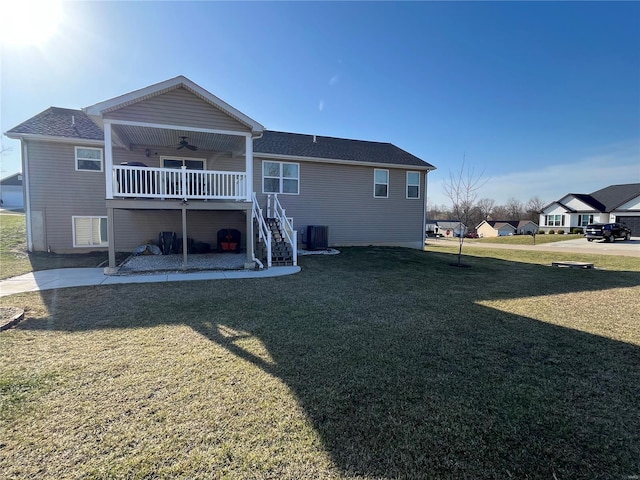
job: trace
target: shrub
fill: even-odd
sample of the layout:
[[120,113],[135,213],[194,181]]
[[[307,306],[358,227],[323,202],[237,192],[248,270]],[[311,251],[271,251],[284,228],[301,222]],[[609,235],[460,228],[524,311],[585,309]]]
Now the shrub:
[[575,234],[582,234],[584,233],[583,228],[576,227],[572,229],[572,233]]
[[549,229],[547,233],[550,234],[555,234],[555,231],[553,229]]
[[559,234],[565,234],[565,230],[564,229],[560,229],[556,232]]
[[536,233],[540,235],[546,234],[545,233],[545,231],[544,230],[540,230]]

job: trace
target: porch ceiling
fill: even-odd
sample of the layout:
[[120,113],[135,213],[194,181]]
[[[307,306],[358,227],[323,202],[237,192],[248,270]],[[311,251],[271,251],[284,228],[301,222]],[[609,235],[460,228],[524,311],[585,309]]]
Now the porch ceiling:
[[[190,145],[195,145],[201,150],[238,153],[244,153],[245,149],[245,137],[240,136],[198,132],[183,130],[162,129],[149,127],[113,124],[113,129],[116,135],[121,139],[124,144],[130,146],[135,145],[152,146],[175,147],[177,148],[182,136],[186,137]],[[190,152],[187,148],[182,150]]]

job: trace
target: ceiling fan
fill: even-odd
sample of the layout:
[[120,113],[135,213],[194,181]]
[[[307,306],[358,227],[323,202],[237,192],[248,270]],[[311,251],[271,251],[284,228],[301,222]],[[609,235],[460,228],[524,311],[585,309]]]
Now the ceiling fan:
[[184,136],[179,137],[182,139],[179,143],[177,147],[177,150],[182,150],[180,149],[186,148],[192,151],[197,151],[198,147],[194,145],[190,145],[188,141],[187,140],[188,137]]

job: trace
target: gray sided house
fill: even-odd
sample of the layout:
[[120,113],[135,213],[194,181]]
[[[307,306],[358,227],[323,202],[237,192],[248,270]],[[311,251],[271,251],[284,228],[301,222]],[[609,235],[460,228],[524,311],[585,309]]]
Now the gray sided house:
[[21,140],[28,248],[32,251],[79,252],[101,249],[109,250],[109,268],[115,268],[115,251],[130,251],[150,240],[157,241],[161,232],[176,232],[185,263],[193,242],[207,244],[217,250],[236,247],[246,252],[247,264],[295,263],[298,246],[307,246],[309,231],[325,235],[327,246],[370,245],[392,245],[420,248],[424,241],[425,193],[428,173],[435,167],[392,144],[271,131],[186,78],[180,76],[80,110],[52,107],[6,132],[7,137]]
[[588,194],[568,194],[544,207],[540,215],[540,228],[544,230],[564,230],[569,233],[575,228],[584,228],[590,223],[604,223],[619,222],[626,223],[631,230],[633,236],[640,236],[640,183],[612,185]]

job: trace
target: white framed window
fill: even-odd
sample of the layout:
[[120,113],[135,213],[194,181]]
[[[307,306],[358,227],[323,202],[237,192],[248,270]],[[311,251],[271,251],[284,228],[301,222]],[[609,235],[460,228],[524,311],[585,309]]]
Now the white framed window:
[[183,166],[186,166],[190,170],[204,170],[205,159],[197,158],[173,157],[161,156],[161,164],[162,168],[174,168],[179,169]]
[[78,171],[90,171],[103,172],[103,151],[101,148],[81,147],[75,146],[75,169]]
[[73,247],[94,247],[99,246],[101,247],[108,246],[108,240],[107,217],[95,216],[72,216],[73,232]]
[[545,226],[564,226],[565,221],[564,219],[564,215],[545,215]]
[[406,177],[406,199],[420,199],[420,173],[418,172],[408,171]]
[[262,166],[262,187],[263,193],[299,194],[300,170],[298,163],[266,161],[263,161]]
[[578,226],[582,227],[583,226],[587,226],[588,224],[593,223],[593,220],[594,216],[589,214],[582,214],[584,215],[579,215],[579,219]]
[[374,198],[388,198],[389,188],[389,170],[385,169],[374,169]]

